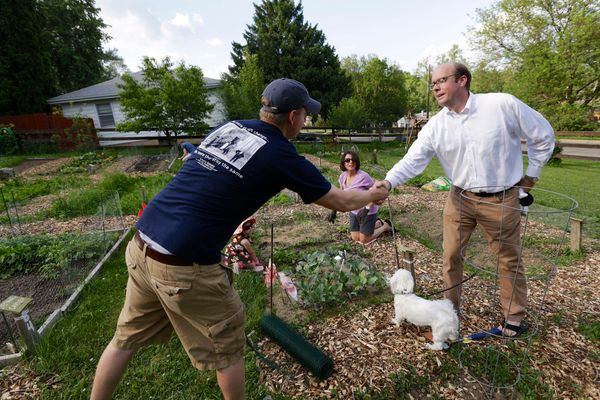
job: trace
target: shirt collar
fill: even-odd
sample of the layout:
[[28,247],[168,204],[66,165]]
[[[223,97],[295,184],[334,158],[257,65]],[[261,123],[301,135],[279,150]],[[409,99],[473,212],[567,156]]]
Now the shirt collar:
[[449,115],[461,115],[459,114],[466,115],[468,114],[474,109],[475,105],[474,95],[473,93],[469,91],[469,96],[466,103],[464,108],[460,113],[456,113],[452,111],[446,107],[444,107],[444,111]]

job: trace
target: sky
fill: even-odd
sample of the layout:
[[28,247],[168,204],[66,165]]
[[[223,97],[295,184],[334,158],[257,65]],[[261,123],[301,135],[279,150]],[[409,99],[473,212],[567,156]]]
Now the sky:
[[[446,52],[455,44],[459,45],[468,59],[476,55],[470,50],[466,35],[469,26],[475,26],[475,8],[488,8],[497,0],[456,0],[452,1],[422,0],[302,0],[304,20],[322,31],[326,38],[326,43],[334,47],[340,59],[352,55],[362,56],[375,55],[397,65],[405,71],[414,72],[419,61],[427,57],[433,62],[436,56]],[[96,0],[96,7],[100,9],[99,15],[108,26],[106,32],[113,38],[104,44],[104,48],[115,48],[132,72],[139,71],[143,56],[150,56],[160,60],[169,55],[173,61],[201,67],[205,77],[218,78],[232,63],[230,54],[232,41],[244,44],[243,34],[249,25],[253,23],[254,11],[253,0]]]

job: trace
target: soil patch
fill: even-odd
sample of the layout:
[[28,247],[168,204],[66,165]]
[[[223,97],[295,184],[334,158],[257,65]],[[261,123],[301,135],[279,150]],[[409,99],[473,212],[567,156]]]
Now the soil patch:
[[63,166],[69,163],[72,159],[67,157],[68,158],[63,158],[53,159],[49,158],[45,159],[29,159],[14,167],[16,176],[27,177],[33,177],[37,175],[47,175],[55,173]]
[[14,235],[39,234],[58,234],[72,232],[103,231],[120,230],[128,228],[134,224],[137,218],[135,215],[127,215],[122,217],[106,217],[103,219],[99,217],[79,217],[68,220],[59,220],[52,218],[42,221],[36,221],[11,227],[7,225],[0,225],[0,237],[9,237]]
[[163,156],[144,156],[139,159],[133,164],[124,171],[127,172],[139,172],[146,173],[151,172],[166,171],[170,162]]
[[[345,315],[332,317],[301,327],[299,333],[333,358],[336,372],[324,382],[316,379],[283,349],[266,337],[258,341],[260,351],[281,366],[283,370],[274,370],[259,361],[261,381],[271,390],[295,398],[352,398],[355,394],[368,390],[394,392],[393,374],[405,375],[407,379],[425,379],[429,385],[428,389],[408,388],[411,398],[426,398],[434,392],[443,398],[460,399],[466,398],[483,399],[488,395],[474,378],[466,372],[443,377],[443,365],[449,365],[459,371],[456,353],[428,351],[425,346],[424,330],[406,322],[398,326],[390,324],[393,313],[393,297],[389,293],[389,301],[380,304],[364,306]],[[526,366],[542,373],[541,382],[559,398],[572,397],[574,386],[581,398],[600,398],[597,379],[600,363],[597,353],[597,343],[583,336],[578,329],[582,321],[598,323],[600,300],[594,293],[600,293],[600,281],[596,278],[600,272],[600,243],[586,237],[584,244],[588,250],[587,258],[568,267],[559,267],[554,271],[547,270],[540,276],[533,270],[529,285],[530,313],[528,320],[536,337],[515,343],[496,339],[464,346],[465,356],[486,346],[509,356],[513,361],[520,362],[521,355],[514,350],[527,351]],[[368,246],[353,244],[343,229],[347,222],[346,214],[340,212],[334,224],[325,222],[328,211],[320,207],[298,204],[264,207],[256,214],[259,225],[264,224],[259,241],[260,252],[269,254],[270,242],[268,226],[274,223],[274,249],[291,248],[302,253],[298,242],[327,244],[345,242],[359,248],[377,269],[389,275],[397,269],[395,247],[415,249],[418,292],[425,297],[442,289],[441,256],[442,212],[447,192],[431,193],[415,187],[399,187],[383,206],[381,217],[386,219],[389,205],[393,211],[391,216],[397,228],[406,228],[431,241],[432,249],[415,240],[398,234],[395,243],[392,235],[387,234]],[[477,275],[463,285],[461,334],[465,335],[486,330],[496,325],[502,320],[494,278]],[[287,323],[304,320],[307,311],[288,300],[276,284],[274,295],[274,312]],[[563,230],[529,219],[527,236],[548,241],[561,237]],[[484,264],[487,243],[474,242],[474,249],[481,249],[481,254],[476,252],[473,262]],[[549,261],[527,250],[523,255],[528,266]],[[516,379],[517,372],[514,368],[508,379]],[[498,395],[510,397],[510,391],[504,391]],[[438,293],[433,299],[443,298]]]
[[123,156],[118,158],[112,163],[106,167],[105,171],[110,173],[119,172],[124,172],[132,169],[135,164],[145,157],[141,155],[136,155],[134,156]]
[[[0,280],[0,299],[4,300],[12,295],[32,298],[33,300],[28,307],[30,316],[33,321],[35,326],[39,328],[42,324],[47,316],[57,309],[61,307],[66,299],[70,296],[86,275],[94,264],[90,262],[76,261],[67,268],[60,271],[57,277],[51,278],[38,274],[21,275],[2,280]],[[6,350],[3,346],[5,342],[11,339],[5,323],[0,324],[0,338],[5,339],[0,348],[0,354],[8,354]],[[12,336],[18,337],[19,334],[10,316],[8,318],[11,322]]]

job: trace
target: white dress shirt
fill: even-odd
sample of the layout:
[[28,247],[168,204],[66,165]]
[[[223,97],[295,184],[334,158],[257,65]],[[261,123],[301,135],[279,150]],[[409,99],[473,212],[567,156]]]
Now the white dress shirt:
[[445,107],[426,124],[419,133],[417,139],[409,149],[407,153],[387,174],[385,179],[389,181],[393,187],[403,183],[422,172],[434,156],[438,158],[446,174],[452,181],[455,186],[473,191],[496,192],[512,186],[519,182],[523,174],[523,165],[521,139],[525,140],[527,145],[528,163],[526,175],[533,177],[539,177],[543,166],[551,157],[554,147],[554,131],[546,119],[539,113],[512,95],[500,93],[478,94],[470,93],[466,106],[461,112],[457,113]]

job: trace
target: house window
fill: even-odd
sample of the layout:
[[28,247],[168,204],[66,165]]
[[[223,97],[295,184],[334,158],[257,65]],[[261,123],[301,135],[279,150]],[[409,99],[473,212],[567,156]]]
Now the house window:
[[114,127],[115,123],[112,110],[110,103],[104,103],[102,104],[96,104],[98,116],[101,128],[108,127]]

